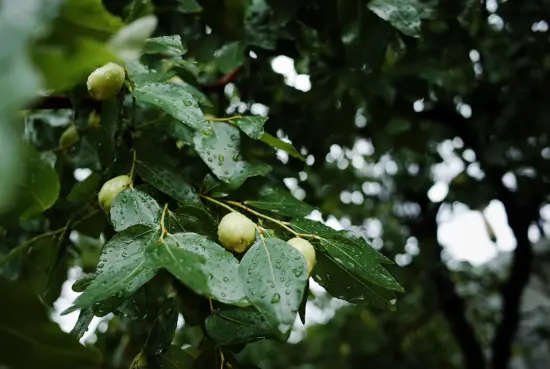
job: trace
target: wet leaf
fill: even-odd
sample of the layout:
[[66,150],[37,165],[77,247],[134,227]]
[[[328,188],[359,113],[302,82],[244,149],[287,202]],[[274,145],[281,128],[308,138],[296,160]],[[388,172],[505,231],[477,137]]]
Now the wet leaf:
[[257,193],[253,199],[245,201],[245,204],[255,208],[266,210],[283,216],[296,217],[306,216],[312,212],[315,208],[304,202],[295,198],[293,195],[286,190],[280,188],[268,187],[264,187]]
[[227,304],[241,306],[249,305],[238,277],[238,262],[236,258],[221,246],[200,235],[193,233],[177,233],[168,235],[164,238],[164,242],[150,249],[149,254],[150,258],[155,261],[157,266],[165,268],[183,283],[200,295],[208,297]]
[[182,204],[188,205],[203,206],[199,196],[191,184],[189,184],[175,168],[171,168],[165,165],[149,161],[145,162],[140,160],[137,164],[137,170],[142,179],[152,185],[159,190],[172,197]]
[[229,345],[249,343],[265,338],[275,338],[272,328],[267,323],[261,314],[253,308],[233,308],[218,311],[208,317],[205,321],[205,329],[209,337],[219,344],[224,345]]
[[151,227],[155,227],[159,225],[162,211],[155,199],[145,192],[132,188],[123,191],[118,195],[113,202],[110,212],[111,221],[115,230],[119,232],[132,226],[140,224]]
[[120,303],[131,295],[154,276],[158,269],[145,258],[145,250],[150,244],[158,242],[158,230],[140,225],[136,225],[116,234],[105,246],[100,257],[95,277],[85,290],[63,314],[67,314],[78,309],[86,308],[115,296],[122,299]]
[[403,33],[410,36],[419,36],[421,24],[419,11],[411,1],[405,0],[375,0],[368,3],[367,7],[378,16],[382,19],[388,21],[390,24]]
[[146,352],[151,355],[158,355],[165,351],[169,348],[174,336],[176,329],[178,317],[178,312],[176,300],[172,298],[167,298],[160,307],[158,314],[149,333],[145,347]]
[[257,139],[257,140],[261,139],[264,133],[264,125],[268,118],[261,116],[244,116],[234,119],[238,127],[248,136],[253,139]]
[[241,186],[247,178],[254,176],[264,176],[272,169],[269,165],[262,163],[255,164],[241,161],[239,155],[240,143],[239,132],[237,128],[229,124],[223,123],[217,123],[212,125],[212,130],[208,132],[198,132],[194,139],[195,148],[197,152],[218,179],[234,188]]
[[268,239],[261,239],[250,248],[241,261],[239,272],[247,297],[270,325],[280,339],[286,340],[296,317],[308,278],[307,273],[306,260],[300,252],[282,240],[270,238]]
[[264,133],[261,138],[261,142],[262,141],[267,144],[276,149],[278,149],[286,152],[293,157],[303,161],[307,159],[298,152],[296,148],[291,144],[281,140],[267,133]]
[[209,131],[210,127],[196,101],[190,92],[183,86],[167,83],[146,83],[135,87],[132,93],[137,100],[155,105],[163,110],[189,127],[199,131]]

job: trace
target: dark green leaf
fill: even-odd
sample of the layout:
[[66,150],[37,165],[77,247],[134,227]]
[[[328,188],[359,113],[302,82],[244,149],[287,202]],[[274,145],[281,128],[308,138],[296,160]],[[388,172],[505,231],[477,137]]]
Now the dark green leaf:
[[115,312],[116,315],[123,316],[134,320],[143,319],[147,316],[148,312],[147,291],[145,290],[148,284],[145,284],[127,299],[119,306],[117,308]]
[[167,298],[160,307],[158,314],[149,333],[145,347],[146,352],[151,355],[158,355],[165,351],[169,348],[174,336],[176,329],[178,317],[178,310],[176,300],[172,298]]
[[202,11],[202,8],[196,0],[177,0],[177,5],[175,9],[175,10],[185,14],[197,13]]
[[164,83],[146,83],[135,87],[137,88],[132,91],[137,100],[155,105],[162,109],[172,116],[180,121],[184,124],[198,131],[210,131],[209,123],[205,120],[202,112],[193,96],[189,93],[185,87],[174,84]]
[[183,233],[190,232],[209,236],[213,239],[216,233],[217,225],[214,219],[209,212],[201,208],[193,206],[184,206],[177,209],[173,212],[169,210],[168,211],[165,217],[165,225],[167,230],[171,233]]
[[214,54],[216,63],[219,69],[223,73],[229,73],[244,63],[245,55],[245,46],[243,43],[236,41],[223,46],[218,50]]
[[245,201],[245,204],[255,208],[266,210],[283,216],[296,217],[306,216],[312,212],[315,208],[297,199],[290,193],[286,190],[280,188],[264,187],[256,194],[254,199]]
[[156,364],[159,369],[192,369],[194,360],[193,357],[182,349],[176,346],[170,346],[167,351],[160,355],[154,356],[151,360]]
[[167,72],[151,70],[146,66],[137,60],[132,60],[126,64],[127,71],[131,79],[136,86],[140,86],[145,85],[148,83],[164,82],[173,76],[175,74],[172,72]]
[[82,181],[75,184],[67,196],[67,201],[74,203],[79,202],[86,202],[92,198],[96,194],[99,184],[101,177],[98,173],[93,173]]
[[151,227],[155,227],[159,225],[162,211],[155,199],[146,193],[133,188],[125,190],[118,195],[113,202],[110,212],[111,221],[115,230],[119,232],[132,226],[139,224]]
[[72,290],[75,292],[83,292],[93,280],[95,278],[94,275],[87,275],[80,278],[81,279],[75,281],[72,286]]
[[109,167],[115,159],[115,135],[118,129],[120,116],[119,111],[119,102],[115,99],[111,99],[102,102],[101,109],[101,113],[100,128],[98,134],[98,140],[97,144],[98,148],[98,154],[102,167],[105,168]]
[[212,131],[206,132],[197,132],[194,141],[196,151],[218,179],[234,188],[241,186],[247,178],[260,175],[261,176],[266,175],[271,169],[271,167],[262,163],[254,164],[246,162],[240,160],[239,155],[240,141],[238,129],[230,124],[222,123],[216,123],[212,125]]
[[368,3],[367,7],[382,19],[389,22],[390,24],[403,33],[410,36],[419,36],[421,27],[420,14],[417,8],[409,0],[374,0]]
[[245,287],[246,296],[263,316],[274,331],[278,332],[278,338],[286,339],[294,322],[303,296],[303,292],[308,278],[305,258],[300,252],[282,240],[270,238],[259,240],[249,249],[241,261],[239,272],[240,277]]
[[277,138],[267,133],[264,133],[260,140],[274,148],[285,151],[286,152],[293,157],[303,161],[305,161],[305,157],[299,153],[293,145]]
[[21,211],[21,218],[29,218],[38,215],[51,207],[55,202],[59,196],[60,186],[59,179],[55,170],[48,161],[43,158],[39,153],[33,150],[29,150],[25,165],[25,170],[27,174],[26,180],[21,183],[20,190],[23,196],[17,204],[18,211]]
[[203,191],[212,197],[224,197],[229,195],[233,190],[231,187],[223,183],[209,173],[205,177],[203,183],[203,187],[202,191]]
[[244,116],[234,119],[238,127],[248,136],[253,139],[261,139],[264,133],[264,125],[268,118],[260,116]]
[[82,368],[97,368],[101,363],[101,356],[99,352],[79,344],[75,336],[62,332],[57,323],[49,321],[49,313],[33,292],[28,290],[26,285],[14,282],[7,282],[0,279],[0,293],[2,300],[0,307],[0,345],[5,348],[2,352],[1,363],[13,368],[24,369],[49,368],[67,369]]
[[171,168],[162,164],[149,161],[145,162],[140,160],[137,163],[137,170],[142,179],[152,185],[159,190],[172,197],[182,204],[188,205],[203,206],[199,196],[193,187],[181,175],[176,168]]
[[145,257],[145,249],[151,244],[155,244],[159,236],[158,230],[138,225],[129,228],[115,235],[105,246],[102,252],[95,277],[85,290],[63,314],[67,314],[78,309],[86,308],[114,296],[124,299],[130,296],[157,273],[157,269],[148,262]]
[[94,316],[92,308],[87,308],[81,310],[77,321],[70,333],[76,336],[79,341],[88,330],[88,327],[92,320]]
[[334,297],[345,300],[354,304],[363,304],[370,305],[381,308],[394,309],[396,301],[394,293],[367,282],[356,276],[349,271],[340,264],[336,262],[329,256],[319,253],[317,255],[317,262],[312,275],[315,281],[321,285],[330,294]]
[[403,292],[403,288],[399,284],[387,271],[381,264],[381,257],[377,251],[365,244],[359,244],[352,239],[348,238],[345,233],[333,231],[327,232],[326,228],[330,228],[325,226],[321,223],[302,218],[291,220],[292,227],[301,233],[311,233],[315,234],[319,237],[322,248],[320,251],[328,253],[332,259],[357,276],[381,287],[400,292]]
[[240,306],[245,306],[249,305],[238,277],[238,262],[236,258],[221,246],[200,235],[193,233],[178,233],[165,237],[164,242],[154,246],[147,252],[158,267],[163,267],[198,294],[217,300],[223,303]]
[[260,313],[253,308],[232,308],[218,311],[208,317],[205,321],[205,329],[209,337],[219,344],[224,345],[229,345],[247,343],[253,342],[265,338],[275,337],[272,329]]
[[308,300],[309,292],[309,279],[306,283],[306,286],[304,290],[304,294],[299,308],[299,316],[301,321],[305,326],[306,322],[306,309]]

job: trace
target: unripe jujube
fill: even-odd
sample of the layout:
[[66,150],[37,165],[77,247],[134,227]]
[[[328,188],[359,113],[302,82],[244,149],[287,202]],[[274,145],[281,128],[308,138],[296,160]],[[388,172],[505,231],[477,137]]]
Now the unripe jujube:
[[248,217],[236,212],[231,212],[223,217],[218,226],[218,237],[221,243],[226,249],[240,253],[246,251],[254,241],[256,237],[256,233],[255,224]]
[[111,179],[109,181],[105,182],[100,191],[98,197],[98,201],[101,209],[107,213],[109,212],[113,201],[118,194],[124,190],[130,187],[132,183],[132,179],[126,175],[122,175]]
[[110,62],[92,72],[87,79],[87,87],[90,94],[95,100],[106,100],[118,94],[124,84],[125,78],[125,71],[120,65]]
[[307,262],[308,271],[308,275],[310,275],[316,262],[316,257],[315,250],[312,244],[306,240],[302,238],[292,238],[286,242],[302,253]]
[[79,141],[79,134],[74,125],[70,125],[62,134],[60,137],[59,142],[59,147],[62,148],[67,148],[73,145]]

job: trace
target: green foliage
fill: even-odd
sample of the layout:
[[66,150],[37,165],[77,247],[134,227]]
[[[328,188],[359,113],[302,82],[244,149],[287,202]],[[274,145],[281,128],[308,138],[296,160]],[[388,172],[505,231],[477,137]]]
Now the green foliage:
[[[470,364],[468,348],[478,345],[483,368],[486,352],[508,354],[489,341],[500,332],[496,316],[507,322],[514,313],[486,307],[498,296],[504,276],[459,265],[449,271],[437,237],[438,215],[441,207],[458,202],[479,210],[496,198],[504,204],[519,250],[530,250],[529,229],[545,229],[539,210],[547,201],[547,138],[548,36],[535,30],[548,11],[542,2],[498,2],[492,16],[481,1],[342,0],[338,1],[214,0],[31,0],[3,2],[0,11],[0,33],[3,37],[0,83],[0,313],[1,367],[20,368],[248,368],[356,368],[365,366],[411,368],[458,368]],[[242,255],[221,247],[216,227],[229,210],[248,215],[256,228],[255,243]],[[100,102],[91,99],[86,88],[87,75],[110,61],[124,69],[124,86],[115,96]],[[332,297],[349,302],[328,324],[304,328],[310,335],[298,345],[286,345],[298,315],[305,324],[312,309],[336,306]],[[64,314],[80,311],[72,333],[62,333],[48,316],[68,280],[79,294]],[[425,194],[436,183],[444,154],[452,155],[458,170],[443,201],[431,202]],[[107,215],[97,206],[98,191],[106,181],[121,175],[129,175],[134,183],[116,196]],[[314,244],[317,261],[309,281],[305,258],[285,241],[298,236]],[[94,317],[104,317],[101,328],[89,333],[95,336],[94,349],[78,344]],[[512,281],[502,298],[504,306],[515,306],[510,296],[523,296]],[[296,75],[275,73],[284,57],[292,59]],[[74,129],[79,139],[59,145],[66,128]],[[317,220],[321,217],[340,220],[344,230],[337,230]],[[464,344],[457,335],[472,321],[471,340]],[[517,188],[509,191],[501,182],[512,174]],[[535,330],[541,343],[548,337],[545,329]],[[467,293],[473,282],[482,297]],[[514,276],[525,269],[513,265]]]

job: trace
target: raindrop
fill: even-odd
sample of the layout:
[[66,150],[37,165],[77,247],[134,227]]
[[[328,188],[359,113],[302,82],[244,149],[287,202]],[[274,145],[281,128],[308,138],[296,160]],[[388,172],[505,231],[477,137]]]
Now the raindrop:
[[291,292],[290,289],[286,289],[285,292],[286,295],[290,295]]
[[193,105],[192,104],[192,102],[190,100],[186,99],[183,101],[184,105],[189,106]]
[[276,303],[280,302],[280,297],[279,293],[274,293],[276,294],[273,294],[271,301],[271,303]]
[[228,282],[229,281],[228,277],[225,277],[223,278],[224,282]]

